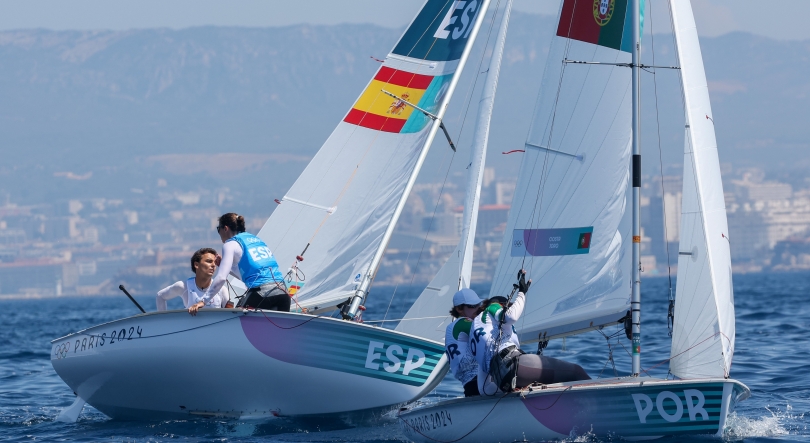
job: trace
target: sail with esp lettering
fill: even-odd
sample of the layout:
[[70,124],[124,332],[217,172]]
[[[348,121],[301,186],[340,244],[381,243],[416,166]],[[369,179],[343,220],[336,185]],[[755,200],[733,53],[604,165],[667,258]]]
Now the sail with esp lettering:
[[427,0],[354,104],[283,198],[258,235],[268,244],[283,270],[293,265],[300,254],[304,260],[299,267],[307,277],[296,293],[298,305],[314,310],[330,307],[347,298],[369,269],[372,258],[381,245],[384,232],[394,220],[395,209],[406,188],[406,183],[415,169],[417,158],[428,140],[432,119],[408,104],[415,105],[433,114],[441,114],[448,100],[453,79],[460,74],[460,60],[465,50],[473,41],[488,1]]

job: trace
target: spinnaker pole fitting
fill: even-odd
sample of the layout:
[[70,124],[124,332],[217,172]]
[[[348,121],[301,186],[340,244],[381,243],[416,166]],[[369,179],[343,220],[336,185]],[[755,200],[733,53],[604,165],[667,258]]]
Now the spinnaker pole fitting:
[[356,289],[350,304],[346,310],[340,312],[344,320],[354,320],[361,305],[364,301],[368,293],[370,283],[372,279],[370,274],[366,274]]

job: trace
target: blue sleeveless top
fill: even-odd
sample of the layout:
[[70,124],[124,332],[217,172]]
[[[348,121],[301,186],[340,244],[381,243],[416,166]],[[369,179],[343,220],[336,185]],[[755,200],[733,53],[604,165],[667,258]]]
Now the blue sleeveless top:
[[238,265],[242,280],[248,288],[254,288],[268,283],[283,282],[284,278],[279,269],[278,263],[268,247],[260,238],[251,234],[243,232],[238,234],[227,241],[235,241],[239,243],[242,249],[243,253]]

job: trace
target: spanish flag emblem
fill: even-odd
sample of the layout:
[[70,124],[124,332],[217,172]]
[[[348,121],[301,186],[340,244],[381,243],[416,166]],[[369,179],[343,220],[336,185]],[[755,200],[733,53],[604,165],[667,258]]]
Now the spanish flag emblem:
[[[344,119],[345,122],[375,130],[394,133],[407,132],[416,132],[425,126],[421,123],[418,128],[406,128],[406,124],[414,112],[421,122],[423,115],[405,102],[421,105],[426,99],[431,97],[435,98],[435,93],[431,93],[431,85],[437,77],[426,75],[418,74],[383,66],[378,72]],[[396,99],[382,92],[384,90],[400,98]]]

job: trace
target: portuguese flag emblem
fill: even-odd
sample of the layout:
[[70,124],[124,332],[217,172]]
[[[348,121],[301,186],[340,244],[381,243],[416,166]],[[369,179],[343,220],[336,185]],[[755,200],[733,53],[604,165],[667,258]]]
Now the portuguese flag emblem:
[[[632,21],[629,0],[564,0],[557,32],[557,36],[568,38],[627,52],[632,52]],[[642,24],[643,22],[643,9],[644,1],[641,5]]]

